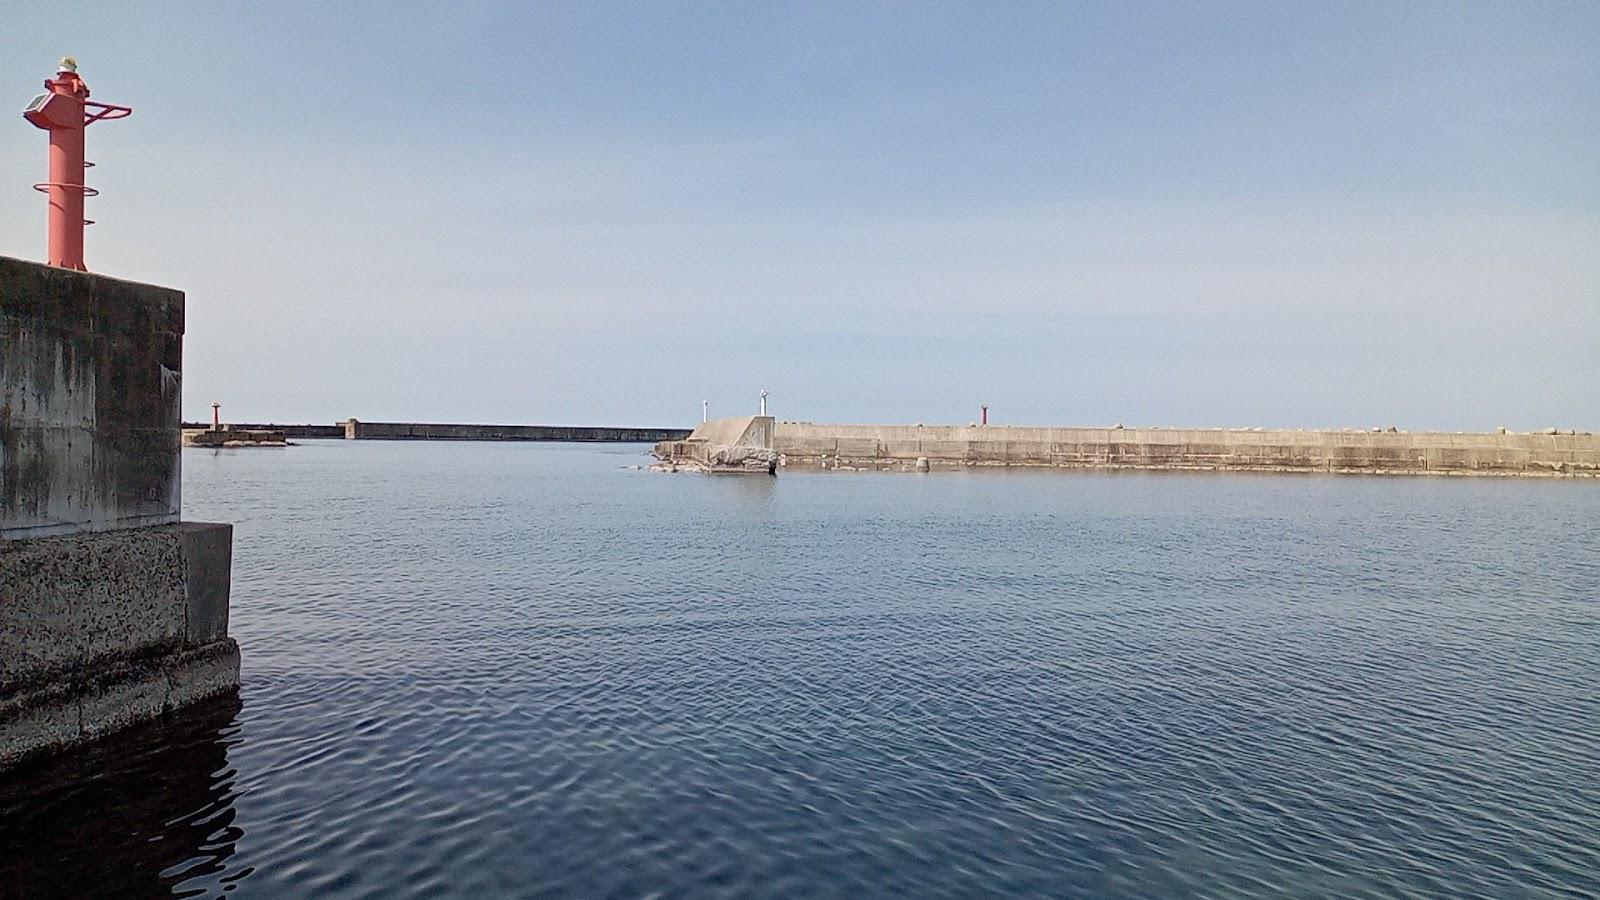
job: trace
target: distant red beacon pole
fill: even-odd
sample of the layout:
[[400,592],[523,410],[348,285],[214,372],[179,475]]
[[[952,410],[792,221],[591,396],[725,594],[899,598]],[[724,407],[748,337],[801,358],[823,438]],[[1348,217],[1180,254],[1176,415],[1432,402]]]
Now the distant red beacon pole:
[[84,183],[84,170],[94,164],[85,161],[85,126],[101,120],[124,118],[133,112],[130,107],[91,102],[89,88],[78,75],[76,60],[64,56],[55,78],[45,80],[46,93],[35,98],[22,113],[29,122],[49,132],[49,181],[34,184],[35,189],[48,194],[48,264],[55,266],[86,271],[83,255],[85,225],[93,223],[84,218],[84,200],[99,193]]

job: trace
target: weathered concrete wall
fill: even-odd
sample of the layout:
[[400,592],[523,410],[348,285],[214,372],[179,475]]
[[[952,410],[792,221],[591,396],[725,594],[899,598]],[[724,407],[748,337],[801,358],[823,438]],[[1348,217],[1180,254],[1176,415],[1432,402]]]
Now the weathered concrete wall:
[[228,636],[231,552],[231,525],[183,523],[0,543],[0,764],[1,768],[29,756],[75,744],[238,686],[238,647]]
[[1550,434],[1123,428],[1063,428],[854,425],[779,422],[776,427],[774,446],[787,463],[856,468],[900,468],[923,457],[933,466],[984,465],[1217,470],[1258,470],[1311,472],[1600,476],[1600,437],[1590,434]]
[[[617,427],[408,423],[372,422],[351,419],[345,423],[342,437],[364,440],[427,440],[506,441],[607,442],[652,442],[684,437],[689,433],[681,429]],[[283,426],[267,426],[286,430]]]
[[174,290],[0,257],[0,492],[0,538],[28,537],[177,522],[180,503],[179,432],[184,295]]
[[238,648],[227,634],[231,563],[231,526],[179,523],[180,404],[184,297],[176,291],[0,257],[0,532],[0,769],[29,756],[100,736],[238,686]]

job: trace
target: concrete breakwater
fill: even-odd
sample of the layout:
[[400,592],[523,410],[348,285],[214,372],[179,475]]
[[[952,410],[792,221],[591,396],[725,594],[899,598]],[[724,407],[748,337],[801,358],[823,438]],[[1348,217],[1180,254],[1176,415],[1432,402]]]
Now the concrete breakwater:
[[897,469],[925,458],[931,467],[996,466],[1399,474],[1600,476],[1600,439],[1591,434],[1452,433],[1438,432],[1144,428],[1074,428],[836,425],[781,422],[776,426],[774,447],[787,465],[808,464],[831,468]]
[[232,526],[180,521],[180,407],[184,295],[179,291],[0,257],[0,603],[0,769],[39,753],[79,743],[238,687],[238,646],[228,635]]
[[224,424],[219,426],[203,428],[184,428],[182,432],[182,446],[191,447],[231,448],[236,447],[287,447],[287,437],[280,431],[261,429],[246,429]]
[[[1383,474],[1484,475],[1600,477],[1600,437],[1587,433],[1480,433],[1302,430],[1145,428],[1060,428],[999,426],[852,425],[775,422],[771,444],[781,467],[804,466],[829,470],[874,470],[891,471],[969,467],[1014,467]],[[698,444],[701,455],[715,454],[716,431],[707,422],[686,441],[657,444],[657,455],[670,461]]]
[[[261,423],[231,424],[235,430],[276,432],[288,439],[510,441],[586,442],[625,442],[648,443],[686,438],[690,433],[690,429],[639,427],[525,425],[376,422],[348,419],[335,424],[283,424]],[[184,423],[184,429],[202,430],[211,427],[204,423]]]
[[[228,423],[229,428],[244,431],[267,431],[281,434],[286,439],[341,439],[345,437],[345,429],[343,424],[295,424],[247,423]],[[208,423],[192,422],[184,422],[182,427],[185,432],[207,431],[213,427]]]

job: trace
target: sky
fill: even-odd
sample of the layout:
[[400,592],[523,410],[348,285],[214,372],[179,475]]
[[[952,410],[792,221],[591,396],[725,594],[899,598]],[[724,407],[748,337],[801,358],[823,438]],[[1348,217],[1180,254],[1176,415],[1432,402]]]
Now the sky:
[[[0,77],[19,112],[63,54],[75,55],[96,100],[134,106],[132,118],[90,128],[89,269],[186,291],[185,416],[247,422],[418,421],[666,426],[755,411],[763,387],[778,417],[815,422],[968,423],[985,403],[998,424],[1600,429],[1600,11],[1597,3],[1069,3],[30,3],[0,0]],[[43,258],[45,137],[18,116],[0,134],[0,255]]]

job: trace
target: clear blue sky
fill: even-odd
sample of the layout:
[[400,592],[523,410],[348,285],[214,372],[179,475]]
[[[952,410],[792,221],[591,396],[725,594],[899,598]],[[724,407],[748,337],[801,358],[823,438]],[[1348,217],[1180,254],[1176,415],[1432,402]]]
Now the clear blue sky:
[[[185,413],[202,418],[217,399],[231,420],[326,421],[342,418],[608,424],[688,424],[708,398],[714,414],[750,413],[763,386],[780,416],[818,421],[967,422],[988,402],[1001,423],[1600,428],[1600,3],[886,4],[154,3],[11,5],[0,29],[0,77],[19,112],[61,54],[76,54],[96,99],[135,106],[132,119],[92,127],[91,269],[187,290]],[[0,136],[0,254],[42,257],[44,137],[16,115]]]

